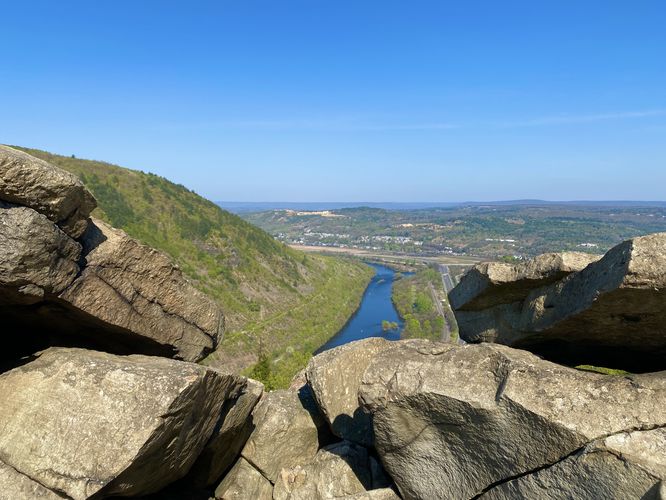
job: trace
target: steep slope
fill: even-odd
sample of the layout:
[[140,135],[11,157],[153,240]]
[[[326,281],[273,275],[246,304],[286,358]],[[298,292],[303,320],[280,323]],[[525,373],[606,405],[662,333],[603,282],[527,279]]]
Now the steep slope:
[[96,197],[99,206],[93,214],[141,241],[171,255],[198,288],[215,298],[222,305],[226,318],[227,338],[223,344],[223,352],[213,357],[237,372],[255,363],[260,356],[271,361],[279,358],[284,367],[271,367],[272,376],[278,373],[283,386],[290,373],[305,365],[309,356],[308,349],[315,349],[340,328],[358,304],[371,273],[365,266],[353,261],[306,255],[278,242],[265,232],[184,187],[154,174],[131,170],[107,163],[62,156],[38,150],[13,146],[77,175]]

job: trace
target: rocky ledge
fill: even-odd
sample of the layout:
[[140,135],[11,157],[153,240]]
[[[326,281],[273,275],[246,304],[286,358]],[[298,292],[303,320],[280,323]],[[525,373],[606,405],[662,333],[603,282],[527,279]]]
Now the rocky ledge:
[[[195,290],[166,256],[89,217],[93,199],[76,179],[3,146],[0,157],[0,304],[6,341],[0,374],[0,499],[94,499],[128,497],[151,499],[287,500],[506,499],[666,499],[666,381],[663,291],[666,235],[653,235],[625,242],[601,257],[576,254],[549,254],[519,265],[491,264],[478,266],[463,278],[451,295],[467,345],[414,340],[391,342],[378,338],[347,344],[314,357],[288,390],[266,392],[259,382],[192,363],[215,346],[221,335],[222,314],[212,300]],[[617,361],[641,368],[607,375],[563,365],[575,360]]]

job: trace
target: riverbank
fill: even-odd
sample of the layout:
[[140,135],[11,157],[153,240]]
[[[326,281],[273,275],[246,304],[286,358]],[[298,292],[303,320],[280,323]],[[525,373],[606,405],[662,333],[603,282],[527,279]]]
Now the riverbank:
[[[363,295],[359,308],[350,318],[346,325],[340,331],[316,351],[320,352],[351,342],[370,337],[381,337],[391,340],[399,340],[403,324],[391,300],[393,284],[396,273],[390,268],[380,264],[368,263],[376,271]],[[385,329],[386,323],[393,323],[395,328]]]
[[267,317],[248,325],[242,330],[228,331],[218,350],[205,360],[206,364],[231,372],[249,375],[265,384],[268,389],[287,388],[294,375],[304,368],[314,352],[339,332],[359,308],[365,291],[375,273],[374,268],[355,259],[317,255],[316,259],[324,259],[319,274],[313,281],[313,287],[304,293],[300,300],[280,314]]
[[432,340],[457,341],[458,337],[458,329],[454,314],[450,307],[442,281],[442,277],[437,269],[430,267],[417,271],[414,275],[401,278],[394,283],[392,297],[393,304],[404,322],[404,328],[402,332],[402,338],[424,338]]

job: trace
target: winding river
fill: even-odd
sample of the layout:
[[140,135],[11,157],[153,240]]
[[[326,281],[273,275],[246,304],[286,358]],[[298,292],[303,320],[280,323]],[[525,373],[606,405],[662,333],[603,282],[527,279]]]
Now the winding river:
[[[389,340],[398,340],[403,327],[403,323],[398,314],[391,299],[393,282],[396,272],[385,266],[377,264],[369,264],[377,271],[366,289],[359,308],[342,329],[316,352],[318,353],[356,340],[371,337],[383,337]],[[382,327],[382,320],[398,323],[398,328],[392,330],[384,331]]]

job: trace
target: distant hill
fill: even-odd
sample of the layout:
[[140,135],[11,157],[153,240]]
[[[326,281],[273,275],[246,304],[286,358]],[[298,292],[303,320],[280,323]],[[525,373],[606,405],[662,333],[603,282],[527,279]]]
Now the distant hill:
[[240,202],[220,201],[216,202],[220,207],[239,214],[280,210],[315,211],[330,210],[338,210],[348,208],[375,208],[396,211],[419,210],[424,209],[492,206],[558,206],[603,207],[666,207],[666,201],[596,200],[552,201],[534,199],[532,200],[511,200],[478,202],[480,201],[452,202],[320,202]]
[[[227,332],[223,349],[212,359],[236,371],[251,365],[261,357],[271,359],[280,358],[284,366],[276,370],[283,380],[310,356],[308,350],[313,351],[341,328],[355,309],[371,274],[370,269],[358,262],[336,258],[309,255],[296,251],[277,241],[267,233],[182,186],[154,174],[124,168],[107,163],[57,155],[39,150],[12,146],[76,174],[96,197],[99,206],[93,214],[141,241],[171,255],[196,286],[216,299],[225,311]],[[290,361],[283,354],[286,349],[295,358]],[[307,317],[308,321],[301,321],[300,315]]]

